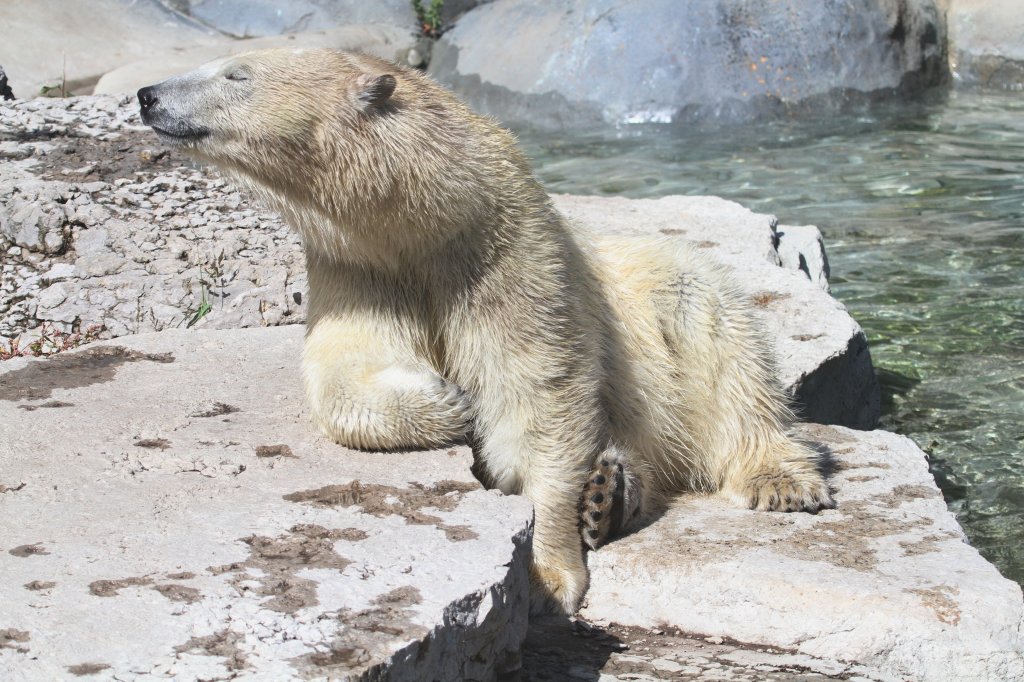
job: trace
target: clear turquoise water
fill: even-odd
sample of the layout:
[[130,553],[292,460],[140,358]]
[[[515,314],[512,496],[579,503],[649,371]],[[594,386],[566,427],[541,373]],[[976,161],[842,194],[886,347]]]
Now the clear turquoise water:
[[891,105],[855,115],[750,126],[735,130],[678,132],[651,130],[571,136],[521,132],[521,138],[543,182],[554,192],[642,197],[713,194],[733,199],[757,211],[776,214],[783,223],[818,225],[824,233],[832,266],[833,294],[843,301],[866,330],[883,388],[883,427],[911,436],[930,454],[932,471],[973,544],[1008,577],[1024,584],[1024,175],[1024,94],[953,94],[928,103]]

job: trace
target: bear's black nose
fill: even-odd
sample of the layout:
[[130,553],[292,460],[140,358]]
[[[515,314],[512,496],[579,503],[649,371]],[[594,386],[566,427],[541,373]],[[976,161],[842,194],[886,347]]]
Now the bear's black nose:
[[143,88],[138,91],[137,96],[141,106],[142,112],[145,113],[157,103],[158,99],[153,86],[149,86]]

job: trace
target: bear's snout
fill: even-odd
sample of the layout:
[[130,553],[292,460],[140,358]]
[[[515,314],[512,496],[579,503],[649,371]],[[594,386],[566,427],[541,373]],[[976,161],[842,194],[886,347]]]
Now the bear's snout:
[[188,145],[208,136],[210,132],[208,128],[197,121],[195,113],[189,110],[187,97],[182,98],[179,83],[165,82],[142,88],[137,92],[142,122],[153,128],[163,141],[180,145]]

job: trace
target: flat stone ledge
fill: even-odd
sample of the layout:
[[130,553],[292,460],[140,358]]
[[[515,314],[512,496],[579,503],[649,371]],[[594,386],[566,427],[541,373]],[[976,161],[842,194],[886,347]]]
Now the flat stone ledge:
[[320,438],[306,415],[298,367],[304,329],[290,326],[260,330],[170,331],[103,342],[44,360],[18,358],[0,365],[0,649],[0,679],[60,679],[92,672],[116,678],[288,679],[300,677],[487,680],[516,665],[527,625],[529,544],[533,512],[527,500],[482,490],[471,474],[469,449],[384,454],[350,451]]
[[882,431],[860,432],[834,426],[804,425],[800,433],[832,454],[837,508],[816,514],[769,514],[737,509],[715,498],[691,497],[682,499],[654,524],[588,555],[592,583],[580,616],[588,620],[648,628],[676,628],[685,632],[771,647],[841,666],[855,666],[856,673],[878,680],[1024,680],[1024,606],[1019,585],[1004,578],[968,544],[928,470],[924,453],[909,439]]

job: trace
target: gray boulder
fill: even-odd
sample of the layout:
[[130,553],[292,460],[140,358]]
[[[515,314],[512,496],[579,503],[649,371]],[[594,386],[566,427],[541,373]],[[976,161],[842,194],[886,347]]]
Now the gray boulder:
[[943,81],[946,70],[944,23],[934,0],[856,0],[828,4],[813,0],[768,1],[704,0],[682,3],[675,0],[638,0],[634,2],[555,0],[544,4],[525,0],[500,0],[470,10],[435,46],[429,72],[464,96],[474,107],[510,123],[556,128],[581,128],[598,124],[663,123],[684,124],[703,119],[734,121],[832,104],[893,91],[907,92]]
[[[387,24],[413,31],[417,29],[416,15],[409,0],[302,0],[166,0],[158,0],[170,9],[223,33],[239,38],[245,38],[330,29],[337,26],[361,24]],[[442,12],[442,20],[446,23],[478,4],[477,0],[446,0]],[[429,6],[431,0],[424,0],[424,6]]]
[[1018,0],[950,0],[948,15],[951,47],[950,54],[954,75],[958,83],[970,86],[983,86],[1012,89],[1024,89],[1024,11]]

